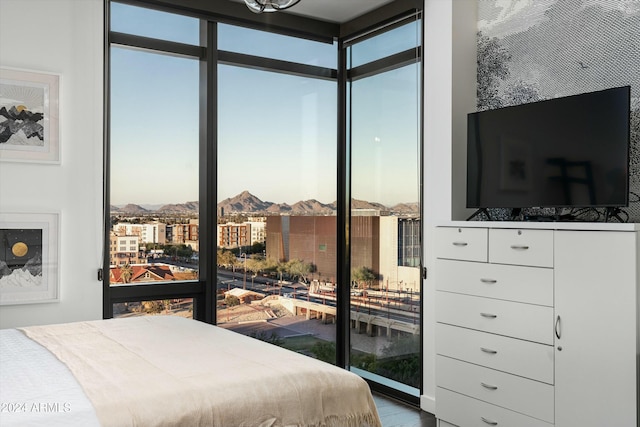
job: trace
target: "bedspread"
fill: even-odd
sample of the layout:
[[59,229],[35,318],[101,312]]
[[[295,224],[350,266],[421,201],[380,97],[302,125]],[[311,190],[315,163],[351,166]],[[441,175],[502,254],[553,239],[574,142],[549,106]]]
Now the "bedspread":
[[147,316],[142,317],[29,327],[21,329],[28,337],[42,345],[67,365],[91,401],[101,424],[105,426],[257,426],[264,427],[294,426],[377,427],[381,424],[367,383],[355,374],[320,361],[220,328],[193,320],[170,316]]

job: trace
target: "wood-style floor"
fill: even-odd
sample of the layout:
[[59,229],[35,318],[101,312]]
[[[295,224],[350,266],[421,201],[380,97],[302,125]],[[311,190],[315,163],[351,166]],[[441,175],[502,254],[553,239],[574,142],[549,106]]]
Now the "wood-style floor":
[[417,408],[373,392],[373,395],[383,427],[436,427],[436,420],[434,416]]

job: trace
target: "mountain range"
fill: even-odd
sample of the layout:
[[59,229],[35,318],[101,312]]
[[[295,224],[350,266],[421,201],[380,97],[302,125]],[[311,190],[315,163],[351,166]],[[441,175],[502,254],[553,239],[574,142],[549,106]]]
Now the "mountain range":
[[[234,197],[225,199],[217,204],[218,209],[223,209],[225,214],[241,213],[268,214],[276,215],[281,214],[314,215],[331,215],[336,213],[336,201],[329,204],[322,203],[314,199],[299,201],[292,205],[285,203],[275,203],[261,200],[246,190]],[[199,210],[199,201],[194,201],[178,204],[168,204],[157,207],[151,206],[143,207],[136,204],[128,204],[124,206],[117,206],[111,205],[111,213],[116,213],[132,215],[173,214],[183,215],[198,214]],[[353,199],[352,206],[356,209],[371,209],[389,211],[396,213],[418,213],[418,203],[402,203],[391,207],[387,207],[379,203],[364,201]]]

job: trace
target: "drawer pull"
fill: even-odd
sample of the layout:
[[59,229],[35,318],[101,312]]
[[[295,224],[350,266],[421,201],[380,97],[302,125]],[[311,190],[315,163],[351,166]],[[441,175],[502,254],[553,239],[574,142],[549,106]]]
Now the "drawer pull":
[[484,417],[481,417],[481,420],[487,424],[492,425],[498,425],[498,422],[496,421],[491,420]]
[[528,250],[529,248],[529,246],[523,245],[511,245],[510,247],[515,250]]
[[483,283],[489,284],[493,284],[497,283],[497,280],[493,279],[482,278],[479,280]]
[[497,318],[497,315],[489,313],[482,312],[479,314],[483,317],[492,319]]
[[558,340],[559,339],[561,338],[561,319],[559,315],[558,314],[555,324],[555,334]]
[[481,382],[481,385],[485,388],[491,390],[497,390],[498,388],[497,386],[484,383],[485,382]]
[[463,247],[468,245],[468,243],[466,242],[455,241],[457,242],[452,242],[452,243],[454,246]]
[[490,354],[497,354],[497,351],[495,350],[490,349],[482,347],[479,349],[484,352]]

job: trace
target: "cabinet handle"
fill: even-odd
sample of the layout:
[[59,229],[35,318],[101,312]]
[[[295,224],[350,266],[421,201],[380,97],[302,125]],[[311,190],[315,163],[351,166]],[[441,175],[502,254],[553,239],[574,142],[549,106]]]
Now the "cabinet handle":
[[555,334],[558,339],[562,338],[561,337],[561,319],[559,315],[558,315],[556,319],[555,326]]
[[481,384],[484,388],[492,390],[497,390],[498,388],[497,386],[484,383],[485,382],[481,382]]
[[497,283],[497,280],[493,279],[482,278],[479,280],[483,283],[489,284],[493,284]]
[[452,242],[452,243],[454,246],[463,247],[468,245],[468,243],[466,242],[455,241],[457,242]]
[[525,250],[529,249],[529,246],[523,245],[511,245],[510,247],[515,250]]
[[492,425],[498,425],[498,422],[496,421],[491,420],[484,417],[481,417],[481,420],[487,424]]
[[497,351],[495,350],[490,349],[482,347],[479,349],[484,352],[490,354],[497,354]]
[[497,315],[489,313],[481,312],[480,314],[482,317],[494,319],[495,318],[497,318]]

